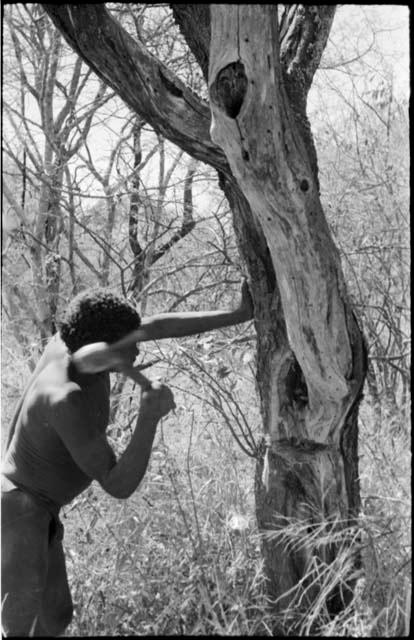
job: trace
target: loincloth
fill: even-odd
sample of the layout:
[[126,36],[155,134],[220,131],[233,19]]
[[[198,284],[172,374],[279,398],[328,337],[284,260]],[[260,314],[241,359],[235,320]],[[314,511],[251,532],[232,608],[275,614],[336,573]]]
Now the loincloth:
[[[2,474],[1,475],[1,494],[8,494],[9,499],[13,497],[13,493],[15,492],[16,500],[19,500],[19,494],[23,494],[35,503],[36,506],[47,512],[50,517],[49,528],[49,544],[53,541],[61,542],[63,540],[64,532],[64,527],[59,516],[60,506],[35,494],[25,487],[17,485]],[[2,513],[2,519],[4,520],[5,514]]]

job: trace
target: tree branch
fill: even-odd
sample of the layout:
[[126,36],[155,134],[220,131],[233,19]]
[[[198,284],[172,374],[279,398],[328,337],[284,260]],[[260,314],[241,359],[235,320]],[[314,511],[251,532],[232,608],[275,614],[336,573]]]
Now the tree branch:
[[190,162],[184,184],[184,198],[183,217],[181,227],[168,241],[154,251],[150,261],[151,265],[157,261],[175,244],[193,230],[196,224],[193,218],[192,185],[193,177],[196,170],[196,165],[194,162]]
[[74,95],[79,82],[82,63],[81,59],[77,58],[73,71],[69,91],[68,93],[66,89],[59,81],[56,77],[55,84],[60,87],[65,96],[66,101],[62,108],[56,117],[54,126],[56,134],[59,133],[65,120],[73,108],[75,103],[74,99]]
[[108,85],[116,91],[131,109],[139,114],[159,133],[182,148],[192,156],[225,172],[229,170],[223,153],[211,140],[209,132],[210,126],[210,112],[208,104],[195,95],[164,65],[147,51],[141,43],[133,39],[106,10],[103,4],[43,4],[45,10],[70,45]]
[[202,71],[204,78],[207,83],[208,77],[209,53],[211,32],[210,25],[210,4],[169,4],[170,8],[172,12],[174,19],[186,41],[188,46],[195,57]]
[[303,92],[305,100],[312,83],[313,77],[318,67],[328,39],[336,9],[336,5],[311,5],[294,4],[285,6],[280,21],[279,35],[280,41],[280,60],[286,76]]
[[2,184],[2,188],[6,197],[6,198],[16,214],[20,221],[22,225],[27,226],[27,222],[26,215],[23,209],[18,202],[14,195],[14,194],[7,184],[3,177]]

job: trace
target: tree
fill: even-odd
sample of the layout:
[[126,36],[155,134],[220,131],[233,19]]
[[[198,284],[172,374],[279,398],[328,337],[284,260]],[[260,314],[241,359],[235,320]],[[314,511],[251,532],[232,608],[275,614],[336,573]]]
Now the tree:
[[[148,208],[150,215],[144,216],[144,201],[131,203],[130,248],[132,252],[138,247],[145,258],[147,280],[149,267],[195,227],[192,217],[192,182],[196,166],[191,158],[188,179],[184,181],[184,207],[183,222],[167,220],[165,201],[170,182],[183,155],[180,149],[170,164],[165,140],[146,126],[142,152],[137,153],[129,143],[137,130],[135,117],[106,87],[66,44],[41,7],[18,5],[5,11],[7,86],[4,103],[5,120],[4,149],[7,163],[3,175],[3,185],[7,238],[3,246],[4,282],[3,306],[16,340],[33,368],[33,327],[43,343],[55,332],[57,320],[69,297],[87,284],[109,286],[119,279],[124,292],[138,290],[135,281],[140,277],[141,261],[130,257],[128,239],[120,233],[129,184],[136,197],[138,183],[146,190],[140,175],[153,157],[159,160],[159,193]],[[111,115],[115,110],[123,125],[106,158],[98,157],[91,151],[94,129],[98,123],[109,132],[115,117],[104,112],[105,105]],[[94,224],[84,224],[91,216],[91,199],[94,200]]]
[[[16,66],[8,75],[10,81],[8,95],[4,102],[5,120],[8,126],[4,138],[4,149],[13,171],[4,173],[3,188],[6,200],[17,221],[14,228],[18,246],[11,247],[10,268],[12,272],[10,278],[6,278],[6,294],[17,337],[23,344],[27,339],[20,329],[18,309],[22,308],[39,331],[42,341],[54,333],[59,297],[63,257],[61,243],[65,228],[62,199],[69,162],[78,152],[88,135],[97,111],[110,97],[103,81],[99,82],[92,97],[88,94],[85,101],[85,88],[91,72],[78,58],[69,72],[65,67],[68,52],[63,46],[61,34],[50,23],[40,6],[8,7],[5,17],[11,52],[8,64]],[[24,285],[26,278],[16,283],[16,265],[22,245],[28,246],[30,269],[30,293]],[[30,30],[25,32],[26,19],[30,19]],[[17,171],[18,179],[10,180]]]
[[[316,155],[306,113],[306,98],[328,38],[336,7],[287,5],[278,12],[276,5],[171,5],[172,12],[186,43],[199,64],[209,91],[210,106],[190,89],[176,75],[119,25],[103,5],[43,5],[70,45],[145,122],[189,154],[215,168],[231,208],[239,249],[248,269],[254,303],[257,338],[257,378],[265,438],[257,455],[256,504],[258,524],[263,534],[263,547],[270,595],[277,600],[276,611],[288,608],[293,589],[300,588],[304,605],[317,597],[321,587],[310,568],[333,563],[338,549],[332,539],[311,549],[303,545],[287,549],[282,537],[286,526],[295,519],[310,530],[323,524],[332,529],[345,529],[356,522],[359,506],[357,439],[358,406],[366,371],[365,344],[348,298],[338,252],[330,233],[320,201]],[[339,590],[328,594],[328,608],[332,614],[343,605]]]

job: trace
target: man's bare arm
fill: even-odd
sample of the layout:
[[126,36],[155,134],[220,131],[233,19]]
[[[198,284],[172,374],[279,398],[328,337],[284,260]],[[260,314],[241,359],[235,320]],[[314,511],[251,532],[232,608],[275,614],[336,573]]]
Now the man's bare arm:
[[253,316],[253,306],[247,282],[243,281],[241,292],[241,300],[239,306],[233,310],[220,310],[205,312],[164,313],[143,319],[140,328],[130,333],[116,343],[108,344],[103,342],[86,345],[73,354],[72,359],[78,370],[87,373],[92,373],[105,370],[122,370],[122,366],[125,355],[124,349],[136,342],[193,335],[236,324],[250,320]]
[[[189,336],[229,326],[248,321],[253,318],[253,305],[247,283],[244,279],[242,284],[240,305],[234,310],[221,310],[194,312],[184,312],[162,313],[142,319],[141,326],[135,333],[138,342],[168,338]],[[122,346],[123,342],[128,341],[129,335],[122,339],[114,347]]]
[[54,404],[55,428],[75,462],[86,475],[98,481],[106,492],[117,498],[127,498],[136,490],[145,474],[149,460],[157,425],[161,417],[175,407],[172,392],[163,385],[155,386],[142,393],[141,405],[135,429],[128,445],[117,461],[113,451],[104,434],[94,433],[84,416],[81,401],[78,401],[78,394],[76,390]]
[[146,472],[158,423],[161,417],[158,406],[152,405],[147,405],[143,403],[140,409],[135,430],[127,447],[116,463],[104,477],[98,479],[103,489],[113,496],[119,498],[128,498],[137,489],[143,478]]

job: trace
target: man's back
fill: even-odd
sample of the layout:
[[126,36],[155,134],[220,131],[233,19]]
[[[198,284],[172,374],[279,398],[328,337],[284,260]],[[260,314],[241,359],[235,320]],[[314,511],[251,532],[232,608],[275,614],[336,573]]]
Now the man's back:
[[[148,388],[142,392],[139,415],[129,443],[118,460],[106,437],[106,430],[109,414],[109,371],[118,369],[108,368],[106,372],[84,375],[71,357],[82,347],[96,342],[115,343],[137,329],[140,324],[139,314],[128,302],[106,291],[81,292],[72,302],[59,326],[60,334],[51,340],[31,377],[11,422],[3,470],[1,503],[2,527],[2,621],[6,636],[59,636],[70,623],[73,611],[62,544],[63,528],[59,518],[59,507],[73,499],[95,479],[112,496],[125,499],[136,490],[146,471],[158,422],[175,406],[171,391],[163,385]],[[138,352],[136,344],[123,348],[120,366],[130,370]]]
[[70,356],[55,343],[52,347],[45,351],[42,366],[37,369],[26,391],[18,413],[14,419],[14,432],[5,456],[2,473],[17,486],[25,488],[36,495],[59,505],[68,503],[91,483],[91,478],[84,473],[74,461],[58,434],[57,427],[62,428],[57,422],[63,410],[66,418],[66,429],[70,429],[74,435],[77,430],[86,428],[93,433],[104,433],[108,423],[109,411],[109,376],[104,374],[91,378],[85,377],[75,378],[70,374]]

